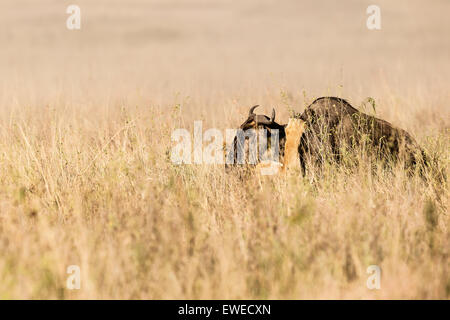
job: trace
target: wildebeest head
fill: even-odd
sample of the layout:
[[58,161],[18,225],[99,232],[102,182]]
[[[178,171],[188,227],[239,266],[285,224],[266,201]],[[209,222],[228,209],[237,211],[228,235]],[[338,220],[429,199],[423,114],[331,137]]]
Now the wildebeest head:
[[260,105],[256,105],[249,109],[249,114],[247,119],[240,127],[241,130],[255,129],[259,127],[267,127],[269,128],[274,127],[275,115],[275,109],[272,109],[272,116],[270,119],[268,116],[264,115],[258,115],[254,113],[254,110]]
[[[258,115],[253,112],[259,106],[255,104],[249,111],[248,117],[241,125],[230,149],[228,150],[226,167],[228,167],[237,164],[244,164],[238,159],[243,159],[238,156],[239,151],[243,153],[246,160],[243,162],[247,163],[249,151],[249,143],[257,143],[258,136],[259,136],[257,132],[261,132],[262,129],[267,138],[268,147],[272,150],[274,150],[271,141],[274,134],[278,135],[278,140],[279,144],[278,149],[280,151],[275,153],[282,157],[284,153],[285,132],[283,127],[286,127],[275,122],[275,109],[273,109],[271,117],[264,115]],[[263,160],[258,158],[256,162]],[[252,164],[257,164],[252,161],[251,160]],[[251,138],[257,138],[255,140]]]

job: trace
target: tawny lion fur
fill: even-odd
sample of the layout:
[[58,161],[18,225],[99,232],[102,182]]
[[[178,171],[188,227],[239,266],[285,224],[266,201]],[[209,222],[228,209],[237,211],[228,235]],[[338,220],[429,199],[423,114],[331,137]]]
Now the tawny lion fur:
[[282,171],[285,172],[287,169],[296,168],[300,169],[299,155],[298,150],[298,145],[299,147],[301,137],[305,129],[305,123],[302,119],[290,118],[288,124],[285,129],[286,136],[285,149]]

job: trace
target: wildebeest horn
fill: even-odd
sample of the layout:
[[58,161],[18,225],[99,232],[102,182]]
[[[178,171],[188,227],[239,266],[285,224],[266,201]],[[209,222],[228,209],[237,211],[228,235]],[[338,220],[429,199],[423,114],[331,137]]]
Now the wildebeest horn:
[[271,122],[273,123],[275,121],[275,117],[276,113],[275,114],[275,110],[273,107],[272,113]]
[[251,109],[250,107],[249,116],[255,115],[254,114],[254,110],[260,105],[257,105],[253,106]]

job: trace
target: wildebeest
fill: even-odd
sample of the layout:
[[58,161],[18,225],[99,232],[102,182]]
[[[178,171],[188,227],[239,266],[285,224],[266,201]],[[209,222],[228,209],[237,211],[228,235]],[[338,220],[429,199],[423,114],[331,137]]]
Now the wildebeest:
[[[278,135],[279,146],[278,151],[282,159],[284,155],[285,135],[285,126],[275,122],[275,109],[272,110],[272,117],[254,114],[254,110],[259,106],[257,104],[250,109],[247,119],[240,125],[238,132],[233,141],[231,148],[226,157],[226,169],[230,169],[235,164],[248,164],[248,159],[242,159],[241,156],[248,156],[248,143],[249,139],[253,143],[258,144],[257,140],[258,130],[263,130],[266,134],[268,146],[274,148],[270,144],[273,130],[275,130]],[[250,164],[256,164],[255,162]]]
[[[335,97],[322,97],[317,99],[306,108],[303,113],[294,115],[294,118],[299,119],[303,125],[298,146],[298,160],[304,173],[309,165],[321,166],[328,161],[339,163],[345,161],[347,155],[355,150],[361,150],[367,155],[373,156],[387,164],[402,161],[408,170],[415,168],[418,163],[425,161],[425,153],[407,131],[395,127],[388,122],[361,112],[350,105],[346,100]],[[243,131],[258,128],[264,128],[269,130],[278,129],[280,137],[279,146],[282,163],[286,146],[286,125],[279,124],[274,121],[275,109],[272,118],[262,115],[255,115],[252,107],[248,119],[240,126]],[[238,147],[235,140],[234,146]]]

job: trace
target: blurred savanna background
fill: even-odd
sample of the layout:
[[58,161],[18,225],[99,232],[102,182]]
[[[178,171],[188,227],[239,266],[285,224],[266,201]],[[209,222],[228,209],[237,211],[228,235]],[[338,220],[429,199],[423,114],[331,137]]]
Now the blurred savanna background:
[[[449,191],[446,179],[411,177],[399,168],[375,173],[363,162],[351,170],[336,165],[323,168],[323,172],[270,176],[225,174],[223,165],[174,165],[170,161],[172,131],[181,127],[192,131],[194,120],[203,120],[203,128],[236,128],[245,120],[250,106],[260,104],[258,111],[268,114],[275,106],[279,123],[286,123],[291,111],[300,112],[317,97],[328,95],[343,97],[362,111],[370,112],[409,132],[434,160],[434,167],[448,176],[450,137],[450,2],[446,0],[371,1],[217,0],[1,0],[0,7],[0,299],[243,299],[353,299],[448,299],[450,295]],[[81,30],[66,29],[66,8],[73,3],[81,7]],[[373,3],[381,8],[381,30],[368,30],[366,8]],[[377,264],[381,269],[381,289],[372,291],[366,286],[368,266]],[[66,284],[69,265],[81,267],[81,289],[69,290]],[[370,97],[375,100],[375,109],[364,102]]]

